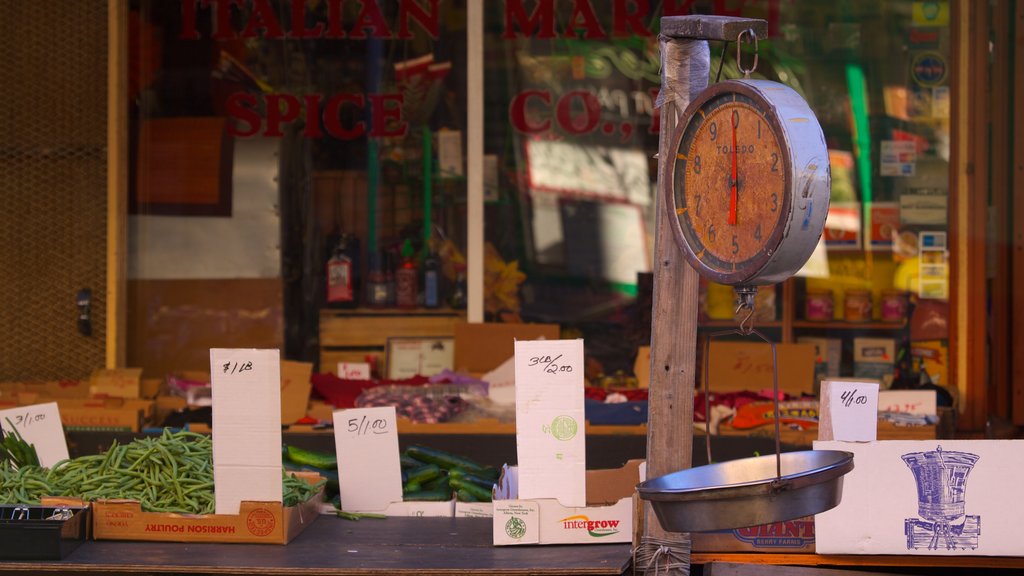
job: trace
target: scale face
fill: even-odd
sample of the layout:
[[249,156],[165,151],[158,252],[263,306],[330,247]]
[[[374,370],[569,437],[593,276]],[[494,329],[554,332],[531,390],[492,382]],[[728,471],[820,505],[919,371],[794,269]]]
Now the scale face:
[[676,155],[664,163],[662,182],[674,237],[692,266],[702,275],[718,283],[737,286],[754,286],[779,282],[794,274],[806,262],[821,236],[829,204],[830,182],[828,152],[819,123],[805,102],[794,90],[775,82],[745,79],[724,81],[710,86],[688,106],[671,142]]

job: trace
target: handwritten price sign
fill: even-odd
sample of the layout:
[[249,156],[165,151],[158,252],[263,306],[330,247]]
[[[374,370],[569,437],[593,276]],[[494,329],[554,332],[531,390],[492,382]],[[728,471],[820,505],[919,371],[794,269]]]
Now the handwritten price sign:
[[877,419],[879,384],[871,382],[827,381],[826,392],[829,396],[829,407],[834,440],[846,441],[874,441],[877,437]]
[[346,510],[354,512],[377,512],[385,510],[390,503],[402,501],[402,488],[395,406],[387,407],[361,408],[335,411],[333,415],[339,475],[339,491]]
[[41,465],[47,467],[68,458],[69,454],[57,404],[52,402],[50,403],[19,407],[0,411],[0,428],[6,433],[10,433],[12,424],[25,439],[29,443],[35,446]]
[[537,366],[546,373],[551,374],[556,374],[562,372],[573,372],[573,367],[562,360],[563,355],[560,354],[554,357],[547,355],[530,357],[528,361],[528,366]]

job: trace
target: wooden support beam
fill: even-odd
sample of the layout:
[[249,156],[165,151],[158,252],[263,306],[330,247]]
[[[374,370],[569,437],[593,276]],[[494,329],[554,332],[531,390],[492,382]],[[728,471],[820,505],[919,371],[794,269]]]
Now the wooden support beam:
[[[680,114],[692,99],[707,87],[710,65],[710,53],[706,40],[735,40],[740,30],[753,29],[762,38],[767,30],[765,21],[702,15],[666,17],[661,20],[663,76],[659,134],[659,185],[656,197],[656,223],[648,428],[647,449],[647,475],[652,478],[691,466],[693,435],[692,428],[696,359],[699,281],[696,271],[689,266],[674,239],[669,223],[662,186],[665,166],[671,165],[675,153],[673,137]],[[648,502],[644,502],[643,533],[638,549],[636,573],[644,573],[658,565],[658,574],[689,574],[690,539],[688,534],[666,532],[659,524]]]

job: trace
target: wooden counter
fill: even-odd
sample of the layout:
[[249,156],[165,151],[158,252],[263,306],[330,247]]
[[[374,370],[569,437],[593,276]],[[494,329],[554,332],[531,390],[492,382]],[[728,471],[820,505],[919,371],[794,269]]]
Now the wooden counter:
[[621,544],[494,547],[491,542],[491,520],[487,518],[396,518],[349,521],[330,516],[321,516],[289,545],[204,544],[100,541],[85,542],[61,562],[0,562],[0,574],[57,572],[62,573],[113,574],[122,573],[231,574],[325,576],[417,574],[421,575],[444,574],[500,576],[529,574],[544,575],[621,575],[628,572],[631,560],[630,544]]

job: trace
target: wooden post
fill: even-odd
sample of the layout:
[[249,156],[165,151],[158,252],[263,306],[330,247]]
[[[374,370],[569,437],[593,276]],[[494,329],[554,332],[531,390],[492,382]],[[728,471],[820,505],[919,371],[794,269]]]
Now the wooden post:
[[[661,19],[662,83],[660,95],[659,184],[656,199],[655,273],[653,297],[647,456],[647,477],[653,478],[691,466],[693,438],[692,429],[694,390],[696,373],[697,320],[699,280],[696,271],[688,265],[672,234],[665,205],[662,173],[676,155],[674,134],[681,113],[693,98],[707,87],[710,71],[710,54],[707,40],[735,41],[741,31],[752,29],[759,39],[767,36],[767,21],[731,17],[700,15],[667,17]],[[689,574],[690,539],[688,534],[667,532],[660,526],[648,502],[643,505],[643,533],[635,555],[634,572],[657,574]]]

